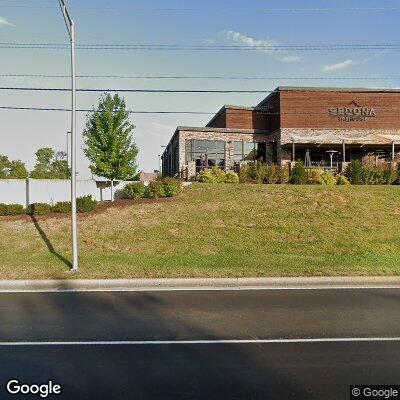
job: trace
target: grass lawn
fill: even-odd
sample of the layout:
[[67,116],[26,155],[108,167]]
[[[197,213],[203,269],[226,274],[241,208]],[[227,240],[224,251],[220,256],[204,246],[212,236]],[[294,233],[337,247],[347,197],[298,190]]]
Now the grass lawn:
[[400,186],[308,186],[224,184],[213,185],[195,184],[185,190],[184,194],[176,198],[109,208],[101,213],[79,217],[80,273],[71,275],[68,271],[70,237],[69,216],[55,217],[37,217],[37,221],[25,216],[21,219],[0,218],[0,266],[2,279],[178,277],[303,276],[336,275],[400,275]]

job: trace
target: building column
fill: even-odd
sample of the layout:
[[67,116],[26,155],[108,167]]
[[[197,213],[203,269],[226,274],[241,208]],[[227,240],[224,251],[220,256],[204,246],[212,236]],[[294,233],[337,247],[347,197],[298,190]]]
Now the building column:
[[292,144],[292,162],[295,162],[296,158],[295,157],[295,142],[293,139]]
[[392,141],[392,162],[396,161],[395,160],[395,143],[396,142]]
[[346,149],[345,142],[343,139],[342,144],[342,146],[343,160],[341,161],[346,162]]
[[276,140],[277,158],[277,165],[282,165],[282,151],[281,140],[279,139]]

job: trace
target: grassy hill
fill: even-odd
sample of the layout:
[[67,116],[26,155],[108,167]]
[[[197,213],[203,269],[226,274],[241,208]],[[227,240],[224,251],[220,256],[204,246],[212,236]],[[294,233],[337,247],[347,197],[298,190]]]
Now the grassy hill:
[[[81,272],[73,277],[84,278],[147,277],[198,277],[354,275],[400,275],[400,186],[297,186],[228,184],[210,185],[195,184],[177,198],[129,204],[122,207],[111,207],[102,212],[79,217],[79,233]],[[37,217],[36,221],[26,216],[21,219],[0,218],[0,265],[2,279],[25,278],[60,278],[71,277],[66,264],[69,257],[69,217]]]

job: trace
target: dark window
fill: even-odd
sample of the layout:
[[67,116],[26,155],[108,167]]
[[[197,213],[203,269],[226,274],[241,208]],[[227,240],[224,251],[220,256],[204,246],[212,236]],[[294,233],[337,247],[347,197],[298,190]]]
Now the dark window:
[[199,140],[186,140],[186,162],[195,161],[197,166],[209,167],[216,166],[225,166],[225,141]]

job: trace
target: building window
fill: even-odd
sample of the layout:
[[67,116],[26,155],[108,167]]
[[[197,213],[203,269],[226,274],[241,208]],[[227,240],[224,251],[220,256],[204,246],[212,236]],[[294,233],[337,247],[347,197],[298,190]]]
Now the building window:
[[233,159],[235,164],[236,164],[240,163],[243,159],[243,142],[241,141],[235,141],[233,144]]
[[264,142],[240,142],[236,141],[238,142],[234,142],[234,152],[233,156],[235,164],[236,164],[242,161],[253,161],[257,160],[261,161],[265,161],[266,143]]
[[199,140],[192,140],[186,140],[186,162],[195,161],[197,167],[208,167],[217,166],[221,167],[225,166],[225,141]]

